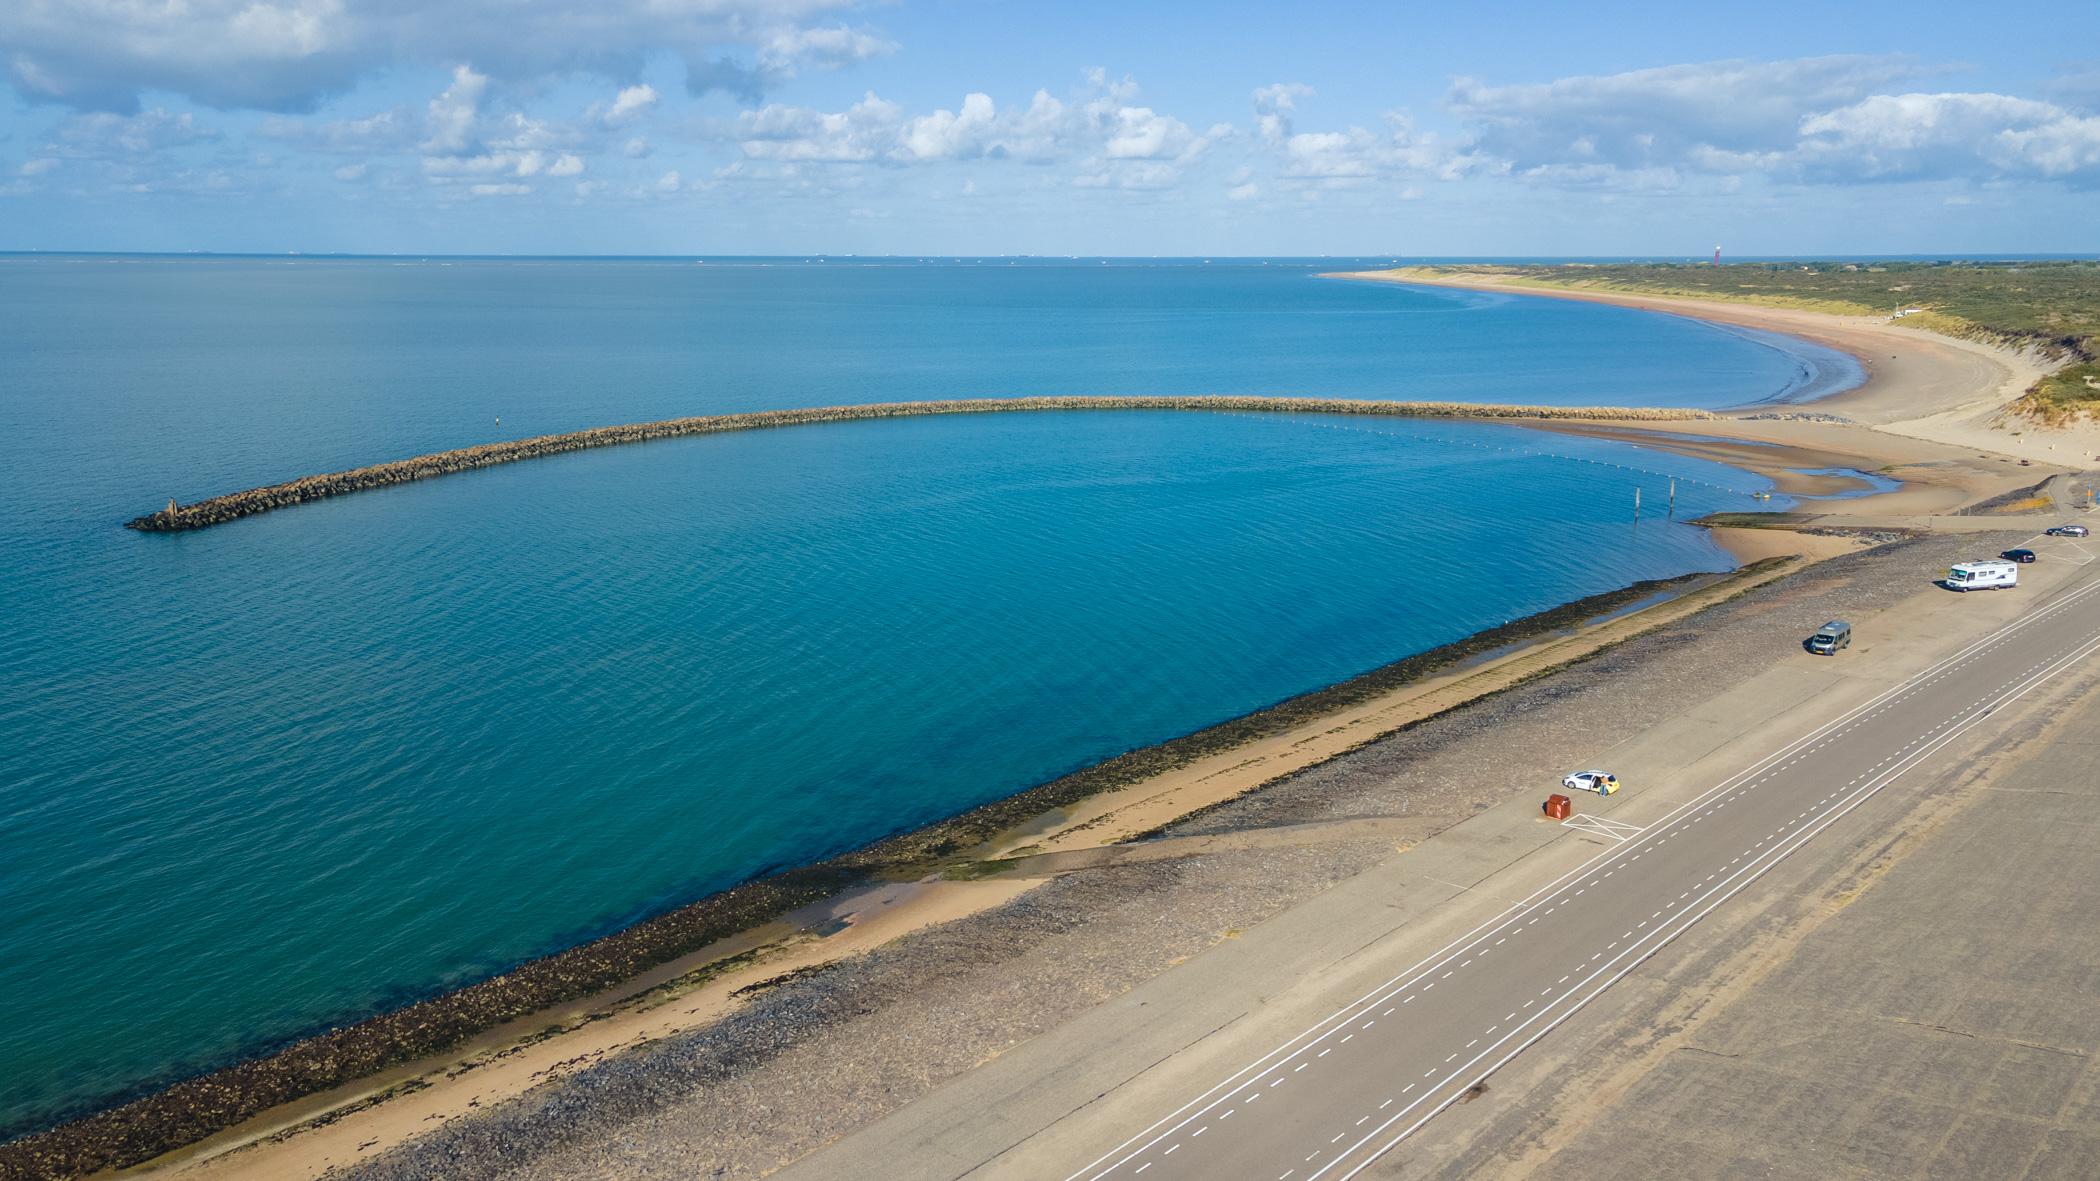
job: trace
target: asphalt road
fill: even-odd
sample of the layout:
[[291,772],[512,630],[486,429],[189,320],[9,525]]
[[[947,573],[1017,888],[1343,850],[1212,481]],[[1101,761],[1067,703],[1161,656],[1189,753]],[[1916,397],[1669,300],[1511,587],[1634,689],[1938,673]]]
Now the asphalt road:
[[2007,625],[1763,758],[1643,827],[1608,824],[1617,844],[1208,1089],[1071,1175],[1069,1181],[1103,1178],[1249,1178],[1261,1181],[1333,1181],[1354,1176],[1677,936],[1797,849],[1914,768],[1931,768],[1940,749],[2005,705],[2100,650],[2100,578],[2082,571]]

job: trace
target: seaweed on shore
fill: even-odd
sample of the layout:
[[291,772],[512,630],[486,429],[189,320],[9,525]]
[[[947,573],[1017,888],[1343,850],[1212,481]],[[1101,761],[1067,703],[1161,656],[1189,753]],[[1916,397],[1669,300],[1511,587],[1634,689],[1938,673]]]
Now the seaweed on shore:
[[1763,512],[1745,511],[1718,511],[1695,519],[1689,523],[1698,526],[1712,528],[1760,528],[1791,529],[1805,524],[1814,519],[1814,514],[1802,512],[1776,511]]

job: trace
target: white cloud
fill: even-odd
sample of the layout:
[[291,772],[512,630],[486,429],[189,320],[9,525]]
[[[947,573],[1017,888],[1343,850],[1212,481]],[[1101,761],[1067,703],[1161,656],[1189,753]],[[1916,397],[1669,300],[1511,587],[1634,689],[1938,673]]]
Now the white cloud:
[[[971,93],[965,97],[958,111],[939,110],[910,120],[900,131],[900,141],[891,152],[908,159],[927,160],[976,158],[990,153],[1007,154],[1006,146],[1000,142],[999,116],[992,98],[984,93]],[[1039,92],[1036,98],[1037,109],[1059,105],[1046,94]]]
[[894,53],[899,47],[896,43],[862,31],[839,26],[810,28],[783,28],[770,35],[759,48],[758,61],[762,69],[789,76],[802,64],[831,68]]
[[164,109],[157,108],[128,116],[102,112],[68,116],[55,127],[55,141],[47,150],[66,156],[116,159],[145,156],[169,149],[219,140],[219,132],[198,124],[191,113],[173,114]]
[[1511,173],[1515,178],[1526,183],[1558,188],[1606,188],[1639,192],[1666,192],[1682,188],[1685,176],[1677,169],[1668,167],[1624,168],[1604,163],[1555,163],[1537,165]]
[[[583,169],[579,158],[569,155],[551,159],[546,152],[530,151],[493,151],[471,156],[425,156],[422,161],[423,172],[434,178],[455,178],[498,175],[524,178],[545,174],[559,176],[573,175]],[[565,165],[565,161],[574,161],[573,167]]]
[[723,84],[753,94],[805,65],[836,66],[890,51],[895,46],[873,34],[819,22],[825,15],[856,6],[853,0],[544,0],[528,4],[500,0],[14,0],[0,5],[0,68],[24,97],[96,109],[132,111],[142,90],[170,91],[210,106],[300,111],[352,88],[360,79],[394,67],[471,62],[488,76],[521,82],[580,72],[632,79],[656,53],[673,54],[685,63],[689,86],[697,90]]
[[2092,181],[2100,178],[2100,118],[2079,115],[2053,104],[1989,93],[1879,95],[1802,121],[1798,158],[1802,167],[1813,176],[1830,180],[1928,178],[1983,175]]
[[2064,113],[2037,126],[2005,128],[1995,134],[1983,154],[2007,173],[2026,171],[2053,179],[2076,178],[2086,183],[2100,178],[2100,118],[2071,116]]
[[1181,170],[1173,164],[1155,161],[1109,167],[1075,177],[1073,182],[1076,186],[1091,188],[1110,188],[1131,191],[1156,191],[1173,187],[1180,180]]
[[1254,91],[1253,105],[1261,140],[1276,153],[1277,175],[1284,181],[1330,187],[1479,175],[1503,175],[1534,186],[1668,192],[1696,182],[1729,190],[1748,176],[1803,183],[1917,179],[2056,180],[2084,186],[2100,179],[2100,119],[2051,103],[1997,94],[1882,93],[1887,85],[1929,72],[1906,58],[1845,56],[1770,62],[1729,61],[1680,65],[1522,85],[1492,85],[1466,78],[1453,82],[1445,106],[1464,131],[1455,136],[1419,131],[1405,113],[1388,114],[1383,127],[1300,132],[1293,121],[1310,88],[1284,83]]
[[281,116],[266,118],[257,128],[256,135],[309,151],[359,155],[405,151],[417,141],[419,134],[413,112],[405,108],[396,108],[363,118],[320,122]]
[[608,126],[619,126],[637,119],[655,108],[659,104],[660,94],[646,83],[621,89],[610,102],[593,107],[589,114],[594,120]]
[[522,179],[536,176],[569,177],[582,173],[587,165],[578,149],[602,146],[608,113],[624,105],[623,118],[654,104],[654,92],[645,87],[625,89],[609,104],[593,107],[582,123],[549,122],[514,110],[491,114],[482,108],[490,80],[467,66],[455,69],[450,85],[427,105],[420,149],[422,173],[441,184],[460,179],[502,176]]
[[1293,131],[1292,119],[1297,99],[1314,96],[1314,88],[1301,83],[1280,83],[1259,88],[1253,92],[1253,105],[1256,113],[1258,132],[1265,142],[1280,143],[1287,139]]
[[363,180],[368,173],[369,165],[364,163],[356,163],[339,167],[333,171],[333,175],[336,180],[344,182],[355,182]]
[[1629,169],[1687,164],[1698,149],[1738,154],[1790,150],[1804,118],[1869,96],[1887,84],[1916,77],[1924,71],[1906,57],[1834,56],[1774,62],[1730,61],[1676,65],[1601,76],[1575,76],[1540,84],[1495,86],[1464,77],[1452,83],[1445,105],[1470,131],[1473,151],[1504,161],[1519,172],[1545,165],[1599,165]]
[[428,104],[426,119],[426,137],[420,149],[426,153],[440,154],[464,152],[470,146],[472,130],[479,116],[480,101],[489,80],[466,65],[457,65],[453,71],[451,84]]
[[658,180],[655,186],[656,190],[661,193],[670,193],[675,192],[680,188],[681,178],[679,171],[674,170],[665,172]]
[[1381,166],[1379,160],[1383,146],[1374,134],[1361,128],[1351,128],[1345,132],[1291,134],[1283,143],[1286,157],[1283,175],[1294,178],[1366,178],[1375,174]]
[[473,196],[513,196],[529,194],[533,191],[530,185],[518,183],[483,183],[470,186],[468,190]]
[[1330,187],[1363,184],[1384,176],[1412,176],[1454,180],[1473,173],[1503,171],[1501,164],[1479,157],[1465,145],[1431,133],[1419,132],[1406,114],[1397,112],[1386,114],[1383,127],[1376,131],[1357,126],[1331,132],[1295,132],[1286,119],[1277,128],[1277,137],[1264,139],[1280,156],[1279,176],[1288,181],[1321,183]]
[[903,109],[870,93],[845,112],[829,113],[777,104],[740,114],[735,131],[743,154],[754,159],[789,161],[854,162],[874,160],[896,150]]
[[17,168],[16,175],[23,178],[30,178],[47,174],[60,166],[61,160],[54,157],[41,157],[26,161]]
[[650,155],[653,150],[649,141],[645,137],[636,136],[628,139],[622,147],[621,151],[624,156],[634,159],[644,158]]
[[1110,116],[1104,153],[1112,159],[1157,160],[1168,159],[1191,159],[1215,139],[1230,135],[1230,126],[1220,125],[1204,136],[1197,135],[1182,120],[1158,114],[1148,107],[1120,107]]
[[1251,182],[1237,184],[1228,190],[1227,195],[1229,200],[1240,202],[1250,201],[1258,198],[1262,194],[1259,185]]
[[776,104],[742,114],[732,132],[744,155],[755,160],[819,163],[878,163],[896,166],[957,161],[1004,160],[1039,164],[1080,160],[1085,169],[1080,183],[1123,188],[1155,188],[1171,184],[1183,168],[1233,132],[1225,123],[1198,133],[1181,119],[1132,103],[1137,88],[1127,80],[1113,81],[1099,70],[1089,73],[1087,89],[1070,103],[1038,90],[1025,106],[1000,107],[988,93],[968,93],[957,107],[911,116],[900,106],[871,93],[842,113]]

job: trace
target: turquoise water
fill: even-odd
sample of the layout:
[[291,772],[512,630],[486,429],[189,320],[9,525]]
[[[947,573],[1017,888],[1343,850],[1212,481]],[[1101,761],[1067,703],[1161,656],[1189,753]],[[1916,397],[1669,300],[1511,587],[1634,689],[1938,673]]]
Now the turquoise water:
[[[1754,490],[1757,479],[1715,465],[1499,426],[1108,412],[849,423],[588,452],[340,499],[189,535],[140,536],[117,523],[164,501],[498,437],[742,408],[964,395],[1223,392],[1714,406],[1844,383],[1849,362],[1818,351],[1616,308],[1317,281],[1306,266],[819,267],[670,264],[0,258],[0,904],[0,1130],[30,1128],[112,1097],[489,973],[775,868],[830,854],[1578,596],[1728,562],[1696,529],[1627,512],[1636,482],[1658,506],[1664,483],[1609,462]],[[1746,505],[1738,496],[1686,482],[1679,513]]]

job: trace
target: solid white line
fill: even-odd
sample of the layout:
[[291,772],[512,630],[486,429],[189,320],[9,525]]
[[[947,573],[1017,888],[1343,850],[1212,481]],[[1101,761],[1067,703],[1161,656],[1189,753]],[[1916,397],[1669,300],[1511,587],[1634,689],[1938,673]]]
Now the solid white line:
[[[1571,996],[1624,959],[1629,961],[1595,989],[1478,1075],[1483,1080],[1609,989],[1618,980],[1791,855],[1919,763],[2004,706],[2100,649],[2100,635],[2095,635],[2067,656],[2055,661],[2048,671],[2031,677],[2020,688],[1991,700],[1988,696],[1967,707],[1971,712],[1959,725],[1902,759],[1899,765],[1798,831],[1784,848],[1777,847],[1757,860],[1763,863],[1747,866],[1700,900],[1714,899],[1667,933],[1660,929],[1646,938],[1661,938],[1649,948],[1632,947],[1564,995]],[[1461,1088],[1335,1181],[1348,1181],[1462,1096]],[[1313,1181],[1343,1160],[1423,1101],[1419,1100],[1393,1116],[1306,1180]],[[1444,1083],[1466,1074],[1478,1061],[1518,1034],[1516,1030],[1431,1089],[1441,1089]]]
[[[1775,760],[1786,757],[1801,745],[1825,737],[1841,725],[1848,729],[1983,651],[1997,646],[2012,634],[2056,614],[2100,590],[2100,580],[2058,595],[2056,600],[2006,624],[1766,756],[1648,824],[1641,837],[1602,852],[1554,880],[1369,992],[1309,1027],[1068,1176],[1064,1181],[1075,1181],[1086,1173],[1098,1178],[1145,1152],[1179,1127],[1252,1084],[1246,1077],[1267,1070],[1270,1059],[1284,1054],[1286,1061],[1333,1032],[1331,1025],[1357,1016],[1366,1002],[1375,1005],[1418,982],[1468,947],[1539,905],[1573,880],[1659,834],[1685,812],[1713,799],[1717,793],[1738,789],[1749,776],[1764,774]],[[1200,1104],[1201,1108],[1099,1172],[1093,1172],[1103,1163]]]
[[[1516,1055],[1527,1048],[1604,992],[1614,983],[1694,925],[1708,913],[1724,903],[1845,815],[1893,782],[1910,769],[1945,745],[1945,741],[1937,741],[1903,760],[1902,765],[1882,777],[1874,784],[1855,793],[1841,806],[1818,818],[1817,822],[1798,830],[1798,838],[1784,851],[1775,849],[1764,864],[1755,868],[1747,867],[1730,877],[1730,881],[1702,898],[1703,903],[1708,897],[1714,900],[1676,929],[1663,937],[1652,947],[1634,957],[1594,991],[1579,1001],[1560,1017],[1539,1030],[1509,1054],[1478,1076],[1485,1079]],[[1960,728],[1943,737],[1949,741],[2007,703],[2047,680],[2092,652],[2100,649],[2100,637],[2095,637],[2071,655],[2060,660],[2049,674],[2033,679],[2016,693],[2001,698],[1985,709],[1982,702],[1989,700],[1988,696],[1964,708],[1973,711]],[[1375,1152],[1339,1181],[1346,1181],[1423,1124],[1447,1107],[1459,1097],[1462,1091],[1454,1094],[1393,1140]],[[1618,961],[1632,954],[1636,949],[1631,949],[1570,990],[1561,999],[1572,996],[1605,972],[1611,971]],[[1405,1115],[1414,1105],[1409,1106],[1348,1151],[1353,1151],[1392,1123]],[[1496,1047],[1491,1047],[1445,1080],[1456,1079]],[[1347,1157],[1347,1151],[1328,1167]],[[1435,1088],[1443,1087],[1440,1081]]]

